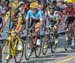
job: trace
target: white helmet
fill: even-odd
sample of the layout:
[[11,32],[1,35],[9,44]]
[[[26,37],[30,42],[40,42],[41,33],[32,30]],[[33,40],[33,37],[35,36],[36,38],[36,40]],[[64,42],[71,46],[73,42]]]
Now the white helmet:
[[22,1],[20,1],[19,4],[20,5],[24,4],[24,2]]

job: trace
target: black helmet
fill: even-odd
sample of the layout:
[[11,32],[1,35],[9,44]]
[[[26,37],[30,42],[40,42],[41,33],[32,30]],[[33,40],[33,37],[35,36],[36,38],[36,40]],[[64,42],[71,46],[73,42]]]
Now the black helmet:
[[49,9],[55,9],[54,5],[51,4],[49,7]]
[[55,0],[51,3],[54,4],[56,4],[58,2]]

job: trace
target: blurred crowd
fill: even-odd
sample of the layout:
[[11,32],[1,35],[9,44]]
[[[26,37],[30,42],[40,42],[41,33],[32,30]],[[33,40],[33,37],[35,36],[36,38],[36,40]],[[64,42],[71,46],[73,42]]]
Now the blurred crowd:
[[[55,6],[57,10],[61,10],[67,7],[67,2],[66,1],[64,2],[63,0],[59,1],[53,0],[25,0],[23,1],[24,3],[24,7],[23,7],[25,12],[27,12],[29,8],[30,3],[33,1],[38,1],[39,5],[39,7],[43,7],[44,11],[46,9],[47,5],[50,5],[48,4],[53,3],[51,4]],[[3,14],[8,11],[11,6],[12,8],[11,4],[14,3],[16,2],[14,2],[15,0],[4,0],[6,1],[0,0],[0,13]],[[16,5],[15,5],[16,7],[19,3],[20,2],[23,0],[16,0],[17,1],[18,1]],[[74,7],[75,9],[75,4],[73,5]]]
[[[51,0],[23,0],[25,1],[19,0],[13,0],[15,1],[11,0],[4,0],[6,1],[0,0],[0,24],[2,20],[5,15],[6,12],[9,11],[14,5],[14,7],[18,7],[19,4],[23,3],[23,5],[16,9],[18,10],[18,8],[21,12],[26,14],[27,12],[30,8],[31,7],[29,7],[31,2],[33,1],[37,1],[39,3],[39,7],[38,8],[42,10],[44,11],[42,12],[46,12],[48,10],[47,7],[50,6],[54,6],[56,8],[53,8],[57,11],[60,11],[60,14],[62,17],[65,10],[68,6],[72,6],[70,4],[68,5],[67,6],[67,2],[62,0],[61,1]],[[73,6],[73,10],[71,11],[75,11],[75,4],[72,4]],[[13,6],[12,5],[13,3]]]

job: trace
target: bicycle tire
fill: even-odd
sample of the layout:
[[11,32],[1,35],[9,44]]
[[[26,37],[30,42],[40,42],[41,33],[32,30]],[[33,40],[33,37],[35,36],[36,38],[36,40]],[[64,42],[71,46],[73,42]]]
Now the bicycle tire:
[[5,60],[5,63],[8,63],[9,62],[9,58],[7,61],[5,58],[10,52],[11,51],[7,49],[9,49],[8,45],[9,41],[8,43],[9,40],[5,40],[2,47],[2,56],[3,54],[2,58],[4,62]]
[[65,43],[65,44],[64,48],[66,53],[68,50],[68,46],[69,46],[68,42],[70,41],[69,38],[69,34],[68,36],[69,32],[65,32],[65,37],[67,37],[68,38]]
[[[16,46],[16,56],[14,57],[15,63],[20,63],[22,59],[24,50],[24,43],[23,39],[20,39],[22,48],[21,51],[18,51],[17,48],[19,46]],[[18,56],[18,60],[17,58],[17,54],[22,54],[20,55],[22,56]],[[17,45],[18,45],[18,44],[17,43]],[[19,53],[19,52],[20,52],[21,53]]]
[[40,57],[42,46],[42,42],[40,37],[40,43],[39,47],[36,43],[35,51],[35,55],[36,57]]
[[48,50],[48,47],[44,48],[46,44],[47,45],[48,45],[48,41],[46,41],[48,36],[46,34],[43,39],[42,46],[42,51],[43,55],[47,55],[46,54]]
[[[25,56],[26,60],[29,60],[32,53],[32,49],[30,49],[30,44],[31,42],[30,37],[28,37],[26,38],[25,47]],[[30,54],[28,56],[28,54],[30,50]]]

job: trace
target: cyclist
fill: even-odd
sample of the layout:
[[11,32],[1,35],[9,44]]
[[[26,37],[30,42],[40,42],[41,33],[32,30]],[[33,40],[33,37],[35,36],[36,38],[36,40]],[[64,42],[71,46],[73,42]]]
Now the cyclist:
[[[64,12],[65,23],[66,25],[66,30],[70,30],[72,32],[70,38],[72,38],[72,41],[71,45],[73,45],[74,41],[74,31],[73,30],[75,17],[74,14],[75,16],[75,10],[74,12],[73,4],[71,3],[67,3],[67,7]],[[68,37],[66,37],[66,40],[68,40]],[[65,16],[66,16],[66,17],[65,18]]]
[[[20,1],[19,3],[17,2],[16,1],[17,5],[15,4],[13,4],[12,8],[9,8],[11,9],[7,12],[6,12],[3,23],[3,29],[8,21],[9,18],[12,23],[12,26],[10,31],[13,29],[16,31],[17,35],[21,36],[20,35],[19,33],[23,30],[23,25],[25,25],[23,22],[22,14],[21,11],[19,11],[18,7],[23,4],[25,3],[23,2],[21,3]],[[6,55],[8,56],[4,59],[8,60],[11,56],[10,55]],[[12,37],[15,37],[15,33],[14,36]]]
[[[60,17],[58,13],[53,5],[51,5],[47,8],[49,9],[48,14],[49,26],[51,27],[51,31],[54,32],[55,41],[53,42],[51,42],[50,46],[51,44],[51,51],[53,54],[55,50],[54,50],[55,48],[56,50],[56,48],[58,41],[58,35],[57,31],[58,27],[57,27],[60,21],[60,18],[58,17]],[[53,48],[54,45],[55,47],[53,50]],[[54,43],[55,44],[53,44],[53,43]]]
[[[14,26],[16,25],[15,31],[16,29],[19,33],[21,31],[23,23],[22,16],[22,14],[20,10],[19,11],[19,6],[24,3],[20,3],[19,5],[18,1],[16,7],[14,3],[12,8],[9,8],[11,9],[7,12],[6,12],[3,23],[3,29],[8,21],[9,18],[11,22],[12,21],[13,24],[12,29],[13,27]],[[18,7],[18,11],[17,9]],[[16,18],[17,18],[17,19],[16,20]]]
[[[26,21],[28,21],[29,18],[33,19],[32,22],[31,26],[34,22],[35,20],[37,22],[35,26],[36,30],[36,32],[38,32],[42,26],[44,22],[43,18],[44,20],[42,13],[42,11],[38,9],[38,3],[37,2],[33,2],[30,4],[30,8],[31,8],[28,12],[26,17]],[[38,19],[38,23],[37,21]]]
[[[32,2],[30,5],[30,9],[27,14],[26,17],[26,22],[29,22],[29,19],[31,19],[31,26],[29,23],[28,25],[30,25],[29,27],[32,27],[35,22],[35,27],[34,25],[35,29],[35,32],[39,32],[41,27],[42,27],[42,26],[44,22],[44,20],[42,12],[39,8],[38,10],[38,2]],[[37,42],[37,46],[39,44],[40,40],[38,37]],[[29,55],[29,54],[28,53],[28,55]]]
[[27,2],[24,6],[24,11],[26,14],[29,8],[29,4]]

